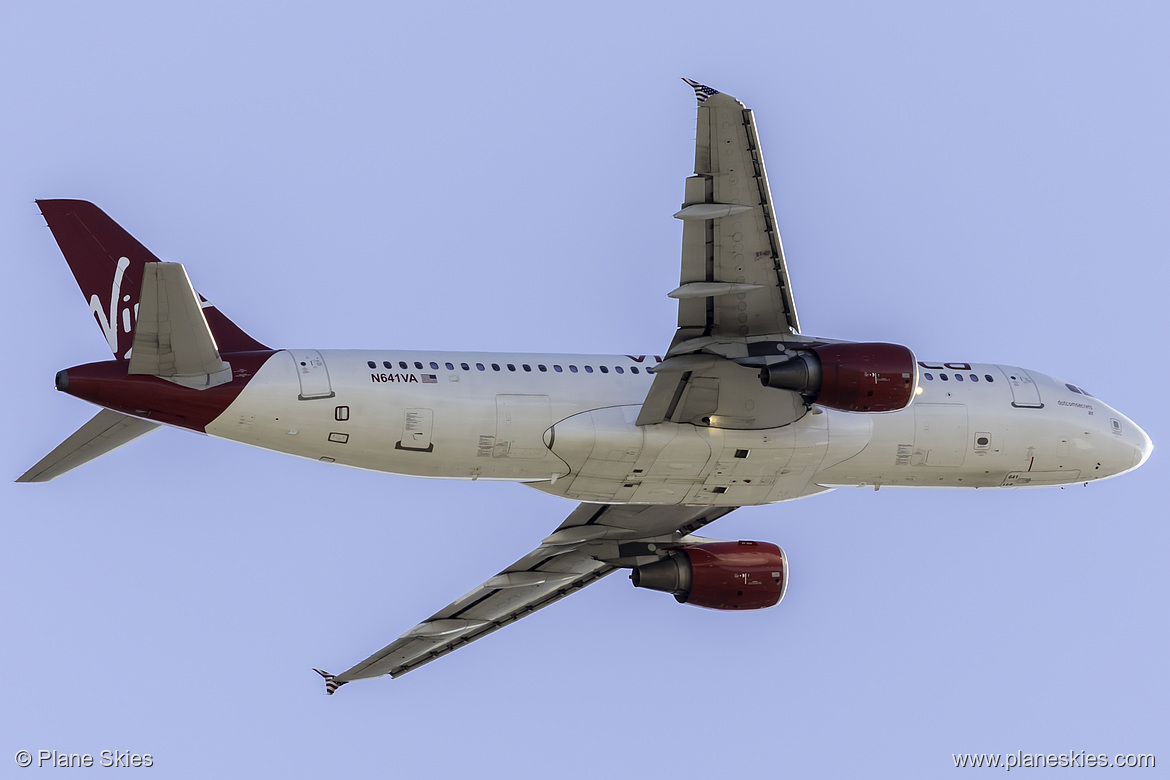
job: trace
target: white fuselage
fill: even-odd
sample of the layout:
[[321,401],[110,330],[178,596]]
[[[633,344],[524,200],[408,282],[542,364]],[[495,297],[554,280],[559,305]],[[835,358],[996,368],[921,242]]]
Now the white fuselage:
[[1151,446],[1143,431],[1111,407],[1053,377],[995,364],[921,363],[919,393],[909,408],[889,413],[847,413],[815,406],[799,421],[777,429],[739,430],[670,423],[638,427],[634,422],[652,381],[653,357],[601,355],[287,350],[273,354],[224,413],[207,426],[208,434],[282,452],[353,467],[425,477],[513,480],[580,502],[743,506],[789,500],[839,486],[1001,487],[1079,483],[1113,476],[1141,465]]

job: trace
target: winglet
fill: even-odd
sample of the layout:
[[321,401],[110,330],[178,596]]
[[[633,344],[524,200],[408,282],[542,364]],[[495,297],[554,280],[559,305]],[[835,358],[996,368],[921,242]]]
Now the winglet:
[[345,681],[341,682],[335,682],[335,675],[329,673],[315,667],[313,670],[325,679],[327,695],[332,695],[340,686],[345,684]]
[[703,103],[710,97],[719,94],[717,90],[687,78],[683,77],[684,82],[685,82],[694,89],[697,101],[700,106]]

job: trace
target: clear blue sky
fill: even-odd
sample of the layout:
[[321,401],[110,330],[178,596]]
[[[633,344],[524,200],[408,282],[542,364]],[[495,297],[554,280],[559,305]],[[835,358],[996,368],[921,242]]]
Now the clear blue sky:
[[673,218],[693,162],[694,98],[682,75],[738,96],[756,111],[803,328],[821,336],[906,343],[923,359],[989,361],[1030,367],[1080,384],[1142,424],[1160,448],[1140,472],[1086,488],[998,491],[842,491],[790,504],[741,510],[712,528],[712,535],[779,542],[792,560],[791,590],[779,609],[729,615],[679,605],[616,576],[401,680],[355,684],[327,699],[313,665],[341,671],[532,548],[573,506],[520,486],[419,480],[334,468],[166,429],[47,485],[0,483],[1,767],[20,749],[153,754],[152,777],[491,776],[790,776],[941,777],[957,752],[1149,752],[1169,766],[1166,450],[1170,445],[1165,398],[1170,181],[1170,11],[1163,3],[773,3],[403,4],[8,3],[0,13],[0,234],[8,283],[0,292],[5,354],[3,474],[11,481],[94,413],[86,404],[52,391],[55,371],[109,354],[32,199],[92,199],[164,259],[184,262],[196,286],[253,335],[276,347],[358,347],[655,353],[673,334],[681,227]]

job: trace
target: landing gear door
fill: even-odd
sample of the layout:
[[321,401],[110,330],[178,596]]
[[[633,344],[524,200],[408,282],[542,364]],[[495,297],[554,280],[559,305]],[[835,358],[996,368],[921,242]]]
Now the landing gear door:
[[286,350],[293,359],[300,383],[300,392],[298,396],[299,400],[308,400],[334,397],[327,367],[320,353],[315,350]]
[[1037,384],[1024,369],[1010,366],[998,366],[1005,376],[1011,389],[1013,397],[1012,406],[1019,408],[1044,408]]

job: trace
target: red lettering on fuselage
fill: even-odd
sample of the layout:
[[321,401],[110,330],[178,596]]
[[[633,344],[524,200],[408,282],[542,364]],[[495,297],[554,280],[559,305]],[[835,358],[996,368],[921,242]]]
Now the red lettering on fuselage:
[[371,373],[371,381],[377,383],[389,382],[410,383],[418,383],[419,380],[415,374],[379,373]]

